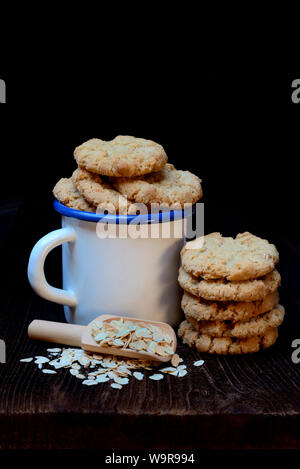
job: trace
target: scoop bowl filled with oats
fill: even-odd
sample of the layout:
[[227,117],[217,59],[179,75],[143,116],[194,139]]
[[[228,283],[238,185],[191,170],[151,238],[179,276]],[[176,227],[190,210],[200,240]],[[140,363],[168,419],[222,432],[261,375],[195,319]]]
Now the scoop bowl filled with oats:
[[78,325],[39,320],[35,320],[29,325],[28,334],[31,339],[39,340],[81,347],[83,350],[105,354],[120,356],[136,359],[149,360],[164,362],[170,361],[176,352],[177,341],[175,332],[171,326],[165,323],[161,322],[104,314],[99,316],[87,326]]

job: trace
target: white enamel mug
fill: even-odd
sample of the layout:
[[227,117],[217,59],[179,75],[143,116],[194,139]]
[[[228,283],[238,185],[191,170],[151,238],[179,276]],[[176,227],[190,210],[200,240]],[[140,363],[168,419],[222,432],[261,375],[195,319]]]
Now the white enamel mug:
[[[139,215],[106,215],[79,211],[67,207],[55,200],[54,207],[62,216],[62,228],[51,232],[38,241],[31,252],[28,268],[28,279],[34,290],[43,298],[63,305],[67,322],[85,325],[101,314],[106,313],[165,322],[174,325],[183,317],[180,306],[180,290],[177,279],[180,260],[180,251],[184,243],[184,226],[192,214],[192,210],[176,210],[171,212]],[[63,289],[52,287],[47,283],[44,272],[44,263],[47,255],[51,250],[62,244]]]

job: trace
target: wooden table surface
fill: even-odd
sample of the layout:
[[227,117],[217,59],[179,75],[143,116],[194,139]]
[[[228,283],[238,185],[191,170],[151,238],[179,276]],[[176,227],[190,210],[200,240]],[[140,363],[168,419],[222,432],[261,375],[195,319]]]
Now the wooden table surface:
[[[27,328],[30,321],[37,318],[63,320],[62,307],[43,300],[33,292],[27,282],[26,271],[29,253],[34,243],[55,225],[43,215],[38,223],[28,214],[23,213],[13,222],[1,252],[5,277],[1,288],[0,338],[6,342],[7,364],[0,364],[0,448],[113,448],[117,449],[150,448],[298,448],[300,443],[300,365],[293,364],[291,358],[293,340],[300,337],[299,321],[296,315],[299,311],[299,296],[291,298],[298,287],[295,282],[292,293],[283,284],[283,296],[289,317],[281,328],[278,342],[270,349],[257,354],[242,356],[209,356],[190,349],[179,343],[178,352],[187,366],[188,374],[181,379],[167,375],[162,381],[153,381],[147,378],[140,382],[134,379],[120,390],[110,388],[108,382],[90,387],[84,386],[65,369],[59,370],[56,375],[46,375],[40,372],[35,365],[19,363],[20,358],[45,354],[47,344],[30,341],[27,337]],[[58,250],[49,257],[48,273],[49,283],[59,285],[60,254]],[[282,269],[287,279],[288,272],[296,272],[300,264],[283,255]],[[197,368],[191,364],[201,358],[205,360],[204,366]]]

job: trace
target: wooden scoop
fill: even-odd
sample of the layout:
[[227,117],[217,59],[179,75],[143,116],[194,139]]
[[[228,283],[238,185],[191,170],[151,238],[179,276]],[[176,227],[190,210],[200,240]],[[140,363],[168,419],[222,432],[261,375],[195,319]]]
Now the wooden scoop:
[[121,316],[115,316],[107,314],[103,314],[94,319],[91,323],[86,326],[77,325],[41,320],[36,320],[32,321],[28,328],[28,334],[31,339],[39,340],[81,347],[84,350],[101,354],[108,354],[127,357],[133,359],[152,360],[161,362],[165,362],[169,361],[176,350],[177,344],[176,334],[172,327],[166,323],[154,321],[137,319],[129,317],[122,317],[123,320],[139,323],[146,323],[157,327],[162,331],[163,335],[169,336],[172,340],[173,354],[166,356],[162,356],[144,351],[138,351],[127,348],[108,346],[102,346],[97,343],[92,335],[92,328],[94,321],[109,322],[113,320],[120,320]]

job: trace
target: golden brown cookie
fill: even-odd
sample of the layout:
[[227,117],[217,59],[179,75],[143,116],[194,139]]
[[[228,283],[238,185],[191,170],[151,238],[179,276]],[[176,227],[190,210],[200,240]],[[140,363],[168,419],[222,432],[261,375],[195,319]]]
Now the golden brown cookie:
[[274,344],[278,336],[278,328],[268,328],[263,335],[240,339],[228,337],[214,337],[207,335],[198,333],[188,321],[184,321],[179,325],[178,336],[182,338],[183,342],[191,347],[195,347],[198,351],[216,354],[241,354],[258,352],[262,348],[267,348]]
[[270,311],[247,321],[241,321],[234,323],[230,321],[198,321],[192,317],[186,316],[187,319],[200,334],[216,337],[225,337],[248,338],[254,336],[262,336],[268,328],[279,327],[283,322],[285,311],[282,305],[278,305]]
[[235,239],[230,237],[224,237],[219,233],[213,233],[197,239],[186,244],[181,252],[181,260],[185,271],[197,277],[200,276],[206,280],[223,278],[232,281],[239,281],[257,278],[267,274],[272,271],[279,260],[279,256],[276,247],[264,239],[262,239],[248,232],[237,235]]
[[263,299],[268,294],[273,292],[279,287],[281,278],[279,273],[276,269],[261,278],[252,280],[228,282],[226,279],[216,280],[205,280],[201,278],[197,278],[188,273],[181,267],[179,270],[179,275],[178,280],[181,287],[185,290],[193,295],[201,297],[207,300],[224,301],[255,301]]
[[115,190],[99,176],[83,169],[79,168],[73,171],[72,180],[78,192],[91,204],[98,208],[99,211],[107,210],[109,212],[123,214],[134,214],[138,213],[139,207],[131,202],[129,201]]
[[218,302],[206,300],[195,296],[185,291],[183,295],[181,305],[187,319],[192,318],[198,321],[205,320],[223,321],[228,320],[233,322],[246,321],[253,317],[260,315],[270,310],[279,303],[279,298],[278,291],[276,290],[265,297],[261,300],[250,302]]
[[118,136],[110,141],[106,141],[94,138],[84,143],[76,148],[74,154],[76,160],[79,166],[97,174],[108,176],[121,177],[133,177],[143,175],[154,171],[158,171],[163,168],[167,161],[167,156],[162,146],[150,140],[128,136]]
[[145,204],[175,205],[179,208],[186,204],[193,204],[199,200],[202,196],[201,180],[195,175],[187,171],[176,170],[172,164],[167,164],[164,168],[158,172],[148,174],[140,178],[115,178],[111,179],[114,186],[121,194],[125,195],[133,201]]
[[86,201],[77,190],[73,183],[71,178],[63,178],[58,181],[53,190],[53,193],[57,200],[58,200],[63,204],[69,207],[74,209],[79,210],[90,212],[95,212],[96,208],[91,204]]

